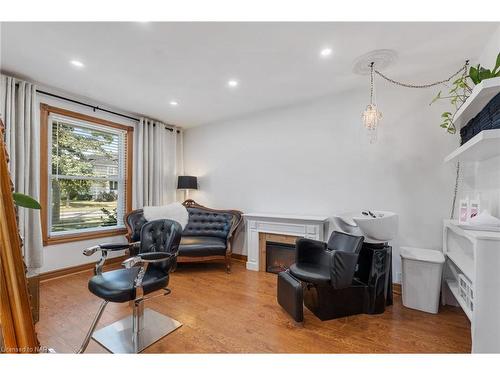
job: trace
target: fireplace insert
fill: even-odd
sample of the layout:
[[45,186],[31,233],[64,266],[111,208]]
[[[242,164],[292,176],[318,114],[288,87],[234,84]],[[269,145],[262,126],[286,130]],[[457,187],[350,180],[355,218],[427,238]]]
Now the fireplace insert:
[[285,270],[289,268],[289,266],[295,262],[295,244],[287,244],[275,242],[267,241],[266,244],[266,272],[274,273],[278,274],[280,272]]

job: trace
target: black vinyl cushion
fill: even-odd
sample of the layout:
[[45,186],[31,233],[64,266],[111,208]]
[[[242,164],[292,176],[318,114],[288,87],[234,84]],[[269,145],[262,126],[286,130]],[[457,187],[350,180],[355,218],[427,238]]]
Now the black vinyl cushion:
[[[131,268],[105,272],[100,275],[96,275],[89,280],[88,286],[90,291],[95,295],[107,301],[120,303],[134,300],[136,296],[136,291],[134,285],[134,281],[139,271],[140,267],[133,267]],[[145,294],[168,286],[169,277],[168,273],[161,272],[160,269],[149,267],[145,275],[143,281],[143,289]]]
[[357,236],[348,234],[343,232],[333,231],[330,237],[327,245],[328,249],[333,250],[338,250],[346,252],[354,253],[358,254],[360,251],[363,244],[364,238],[363,236]]
[[205,210],[198,208],[188,208],[189,216],[189,220],[181,235],[188,236],[217,237],[226,240],[232,225],[233,215],[229,213],[215,212]]
[[[179,256],[184,256],[199,257],[217,255],[225,255],[227,248],[227,239],[234,219],[234,215],[230,213],[224,213],[214,212],[197,208],[187,208],[189,215],[189,221],[182,233],[182,237],[179,247]],[[127,217],[128,224],[132,229],[131,238],[131,242],[139,241],[141,237],[141,230],[143,226],[147,221],[144,217],[142,208],[130,213]],[[131,256],[143,251],[142,250],[131,248]]]
[[[141,231],[140,253],[148,253],[157,252],[168,253],[174,255],[168,260],[150,264],[145,273],[142,284],[144,294],[160,289],[168,285],[170,270],[176,265],[176,258],[175,254],[177,253],[182,231],[180,224],[175,221],[163,219],[147,222],[142,226]],[[88,286],[90,291],[97,296],[105,300],[112,302],[123,302],[134,300],[136,296],[135,285],[135,279],[140,269],[139,265],[128,269],[123,269],[105,272],[90,278]]]
[[179,256],[200,256],[221,255],[225,255],[227,245],[226,244],[226,240],[218,237],[204,236],[186,236],[182,235],[179,247]]
[[113,243],[104,243],[106,244],[101,244],[99,245],[101,249],[105,250],[114,251],[121,250],[125,250],[129,248],[131,244],[127,243],[117,243],[119,244]]
[[131,242],[141,241],[140,240],[140,236],[142,227],[147,221],[144,216],[142,208],[137,210],[133,211],[126,217],[128,225],[132,230],[130,241]]
[[295,321],[299,322],[303,322],[303,290],[301,282],[285,271],[278,274],[277,291],[277,299],[279,304],[292,316]]
[[328,284],[337,289],[345,288],[351,285],[356,268],[358,257],[364,240],[363,236],[356,236],[340,232],[333,231],[327,244],[323,242],[304,238],[298,239],[296,243],[296,262],[290,266],[290,273],[295,277],[303,281],[315,284]]
[[295,263],[290,266],[289,270],[292,275],[300,280],[316,284],[328,284],[330,281],[330,268],[327,266],[319,264],[305,263]]

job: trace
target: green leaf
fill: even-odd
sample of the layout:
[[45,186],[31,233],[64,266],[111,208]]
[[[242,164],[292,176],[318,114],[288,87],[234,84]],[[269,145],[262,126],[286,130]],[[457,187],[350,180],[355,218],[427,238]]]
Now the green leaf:
[[441,116],[441,117],[446,118],[450,116],[451,114],[451,112],[444,112]]
[[478,69],[474,67],[471,67],[469,71],[469,76],[475,85],[479,84],[480,82]]
[[[495,75],[498,73],[500,73],[500,52],[499,52],[496,59],[496,63],[494,68],[493,71]],[[499,69],[498,71],[497,73],[497,69]]]
[[19,206],[27,208],[36,209],[40,209],[41,207],[38,201],[37,201],[33,198],[27,195],[20,193],[14,192],[13,195],[13,199],[16,205]]
[[437,95],[434,97],[429,105],[431,105],[441,98],[441,91],[439,91]]
[[481,81],[487,79],[492,78],[492,74],[490,70],[481,67],[479,71],[479,77]]

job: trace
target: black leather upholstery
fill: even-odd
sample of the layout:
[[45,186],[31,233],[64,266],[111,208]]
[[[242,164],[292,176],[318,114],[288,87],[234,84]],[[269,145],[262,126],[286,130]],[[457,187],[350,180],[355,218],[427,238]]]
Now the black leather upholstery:
[[323,284],[327,285],[330,281],[330,269],[328,266],[324,266],[316,264],[307,263],[303,263],[297,264],[295,263],[291,265],[289,270],[292,275],[299,279],[310,283],[319,284]]
[[359,236],[351,235],[346,233],[334,231],[330,237],[327,245],[328,249],[333,250],[338,250],[346,252],[350,252],[358,254],[360,251],[363,244],[364,238],[363,236]]
[[183,256],[200,256],[220,255],[224,255],[227,247],[225,239],[217,237],[201,236],[182,236],[181,241],[179,247],[180,251],[179,254]]
[[140,241],[140,235],[142,227],[147,221],[144,216],[142,208],[131,212],[126,216],[126,219],[128,226],[132,232],[130,236],[130,242]]
[[[233,222],[235,219],[233,214],[226,212],[215,212],[193,207],[187,207],[189,215],[189,220],[182,233],[182,238],[179,247],[179,256],[198,257],[217,255],[225,256],[228,246],[228,239]],[[140,229],[147,221],[144,217],[142,208],[128,214],[126,220],[131,232],[130,237],[131,242],[140,241]],[[132,255],[142,251],[132,249]]]
[[292,316],[295,321],[299,322],[303,322],[303,289],[301,283],[287,272],[287,271],[278,273],[277,294],[277,299],[279,304]]
[[183,236],[192,236],[215,237],[227,239],[232,223],[233,215],[229,213],[212,212],[197,208],[188,208],[189,216],[189,220],[183,232]]
[[130,245],[127,243],[117,243],[119,244],[113,243],[104,243],[106,244],[101,244],[99,245],[102,250],[107,250],[111,251],[124,250],[128,249]]
[[[136,290],[134,285],[134,281],[139,271],[139,267],[133,267],[131,268],[105,272],[100,275],[94,276],[89,282],[88,286],[90,291],[95,295],[107,301],[120,303],[130,301],[136,299]],[[149,266],[147,272],[143,280],[143,289],[145,294],[149,293],[167,286],[169,279],[168,274]]]
[[358,255],[363,244],[363,237],[350,235],[345,233],[333,231],[327,244],[323,242],[303,238],[296,241],[296,261],[290,268],[290,274],[300,280],[314,284],[330,285],[335,288],[342,289],[350,286],[356,269]]
[[335,251],[331,251],[330,276],[330,283],[333,288],[338,289],[346,288],[351,286],[354,275],[356,270],[358,259],[358,253],[334,250]]
[[[102,299],[112,302],[124,302],[134,300],[136,295],[135,279],[141,267],[131,267],[133,268],[106,272],[91,278],[88,285],[91,292]],[[182,231],[180,224],[171,220],[155,220],[142,225],[141,232],[140,253],[144,253],[159,252],[173,254],[177,253]],[[169,273],[175,265],[176,255],[166,261],[150,264],[146,271],[143,280],[142,287],[145,294],[158,290],[167,286],[169,279]]]

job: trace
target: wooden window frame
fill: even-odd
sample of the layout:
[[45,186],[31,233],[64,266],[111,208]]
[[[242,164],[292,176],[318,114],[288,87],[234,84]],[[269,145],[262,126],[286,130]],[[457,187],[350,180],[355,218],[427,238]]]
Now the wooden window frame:
[[125,182],[125,211],[129,213],[132,209],[132,184],[133,162],[133,127],[120,124],[107,120],[64,109],[41,103],[40,108],[40,191],[41,216],[43,244],[48,245],[58,244],[119,235],[123,235],[127,233],[126,228],[117,228],[106,230],[87,231],[80,233],[63,234],[51,237],[48,225],[48,219],[49,211],[48,206],[49,202],[48,179],[48,154],[50,150],[48,148],[49,143],[48,136],[49,133],[48,122],[50,114],[57,114],[109,127],[126,131],[126,139],[127,145],[125,158],[126,171]]

